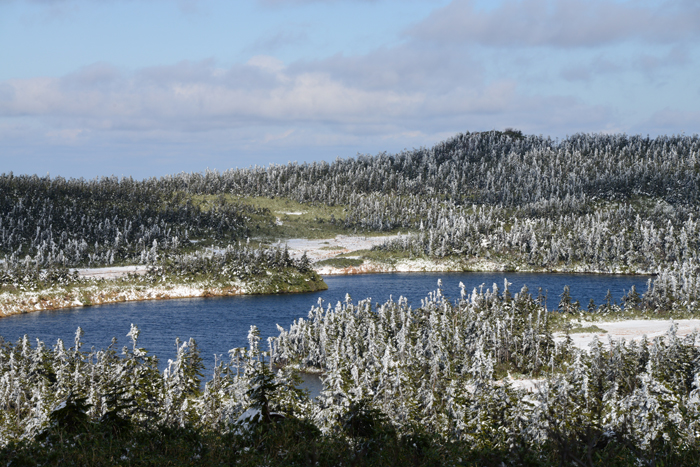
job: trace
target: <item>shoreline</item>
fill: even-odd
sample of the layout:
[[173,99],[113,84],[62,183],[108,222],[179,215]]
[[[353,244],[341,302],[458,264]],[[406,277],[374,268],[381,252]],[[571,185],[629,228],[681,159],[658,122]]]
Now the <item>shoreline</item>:
[[[595,270],[527,268],[512,268],[504,263],[488,262],[469,263],[470,268],[453,260],[439,261],[421,260],[398,260],[392,263],[373,261],[368,261],[362,265],[340,268],[325,266],[313,268],[318,280],[306,280],[308,287],[300,286],[299,281],[294,285],[282,282],[283,288],[279,287],[279,281],[273,285],[269,279],[257,283],[240,281],[226,286],[214,286],[203,284],[167,284],[156,286],[117,283],[121,276],[115,275],[90,274],[94,277],[103,277],[103,282],[65,288],[57,287],[45,290],[14,294],[7,292],[0,294],[0,318],[16,314],[136,301],[252,295],[299,293],[313,292],[328,289],[321,276],[434,272],[438,273],[489,272],[512,273],[622,275],[655,276],[649,272],[630,272]],[[104,268],[112,270],[117,268]]]
[[287,274],[282,277],[275,275],[248,282],[238,281],[225,286],[208,285],[204,283],[186,284],[165,284],[156,286],[122,283],[112,279],[104,279],[103,282],[75,285],[68,287],[54,287],[50,289],[20,293],[7,292],[0,294],[0,318],[17,314],[108,304],[140,301],[249,295],[301,293],[313,292],[329,288],[320,275],[315,274],[293,275]]
[[131,275],[135,278],[144,274],[147,267],[142,265],[119,266],[98,268],[78,268],[74,270],[88,283],[55,287],[39,291],[0,293],[0,317],[29,312],[61,309],[133,301],[248,295],[314,292],[328,288],[321,276],[426,272],[447,273],[474,272],[564,274],[633,275],[654,277],[656,272],[623,268],[599,269],[585,265],[554,267],[538,267],[482,258],[476,259],[462,259],[390,258],[379,260],[356,257],[364,262],[355,266],[337,267],[322,263],[329,259],[368,250],[398,236],[358,236],[338,235],[334,238],[314,240],[304,239],[289,239],[278,243],[286,243],[292,256],[299,259],[305,252],[312,261],[313,274],[274,274],[244,282],[239,280],[228,284],[214,284],[200,283],[184,284],[175,282],[158,285],[147,285],[123,281]]
[[[315,271],[321,275],[342,275],[405,272],[476,272],[575,273],[613,275],[641,275],[656,276],[656,271],[640,269],[631,270],[627,267],[605,268],[600,269],[591,265],[565,265],[554,267],[541,267],[525,264],[517,264],[512,261],[503,261],[486,257],[468,259],[451,257],[440,259],[416,258],[408,258],[398,253],[396,258],[376,259],[364,257],[365,252],[370,252],[372,248],[401,237],[401,233],[394,235],[373,236],[341,235],[326,239],[304,239],[296,238],[276,241],[280,245],[287,244],[290,255],[299,259],[305,252],[310,260]],[[337,259],[362,260],[362,264],[356,266],[338,267],[323,263]]]
[[485,260],[469,261],[458,261],[449,259],[440,261],[421,259],[403,259],[390,262],[367,260],[362,264],[357,266],[337,267],[325,265],[313,269],[320,275],[344,275],[413,272],[493,272],[516,273],[560,274],[626,275],[631,276],[657,276],[655,272],[643,270],[630,271],[622,268],[612,269],[597,269],[585,266],[546,268],[515,266],[511,264]]

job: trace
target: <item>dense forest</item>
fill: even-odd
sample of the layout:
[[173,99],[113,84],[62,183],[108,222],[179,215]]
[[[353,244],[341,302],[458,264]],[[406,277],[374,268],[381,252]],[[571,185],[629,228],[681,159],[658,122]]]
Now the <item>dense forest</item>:
[[[620,135],[577,135],[560,142],[513,132],[464,133],[432,148],[415,150],[393,155],[362,156],[325,163],[298,164],[176,175],[139,181],[128,178],[105,178],[92,180],[6,175],[0,176],[0,246],[4,255],[30,255],[45,262],[64,261],[68,264],[106,264],[114,260],[142,261],[141,254],[158,241],[159,248],[174,248],[190,238],[210,237],[228,241],[250,235],[250,214],[256,213],[256,208],[241,202],[227,202],[224,197],[207,209],[192,201],[196,195],[284,196],[301,202],[348,206],[347,219],[337,219],[346,226],[379,231],[400,228],[433,231],[441,237],[450,237],[462,218],[471,225],[479,220],[481,233],[490,233],[500,222],[508,230],[518,220],[552,221],[540,229],[556,229],[561,221],[583,242],[596,244],[595,228],[609,229],[611,220],[632,230],[645,227],[644,238],[659,252],[661,263],[684,259],[678,255],[696,247],[692,230],[700,191],[700,137],[661,137],[653,139]],[[617,256],[635,237],[606,247],[610,255]],[[680,245],[666,245],[666,236],[677,240]]]
[[[55,465],[66,459],[114,459],[134,465],[150,465],[156,456],[170,456],[176,464],[315,465],[696,465],[700,448],[700,358],[697,334],[679,337],[671,320],[667,336],[649,341],[595,341],[586,351],[575,348],[570,337],[572,323],[597,318],[695,316],[700,292],[700,137],[692,136],[575,135],[559,141],[510,130],[461,134],[433,147],[323,162],[174,175],[143,180],[108,178],[90,180],[0,175],[0,254],[4,255],[0,284],[6,293],[30,283],[37,287],[78,280],[70,267],[146,264],[149,270],[140,280],[156,282],[175,277],[213,280],[262,277],[269,270],[311,271],[308,258],[292,259],[285,248],[271,246],[289,233],[259,200],[282,200],[331,209],[332,215],[314,221],[326,232],[398,234],[371,253],[465,265],[477,260],[509,269],[655,274],[646,291],[630,290],[621,303],[580,305],[564,289],[556,312],[547,312],[542,295],[496,286],[469,292],[462,287],[460,298],[450,303],[439,288],[414,309],[402,299],[379,305],[366,301],[319,305],[263,345],[255,327],[250,331],[248,349],[234,349],[217,363],[207,381],[195,341],[178,342],[178,355],[161,374],[156,359],[138,346],[138,328],[132,327],[130,347],[82,351],[80,329],[72,346],[0,342],[0,455],[20,465]],[[294,373],[300,371],[322,374],[323,390],[315,402],[297,388]]]
[[0,254],[4,255],[4,269],[8,272],[22,264],[44,270],[59,267],[148,264],[171,255],[187,254],[210,245],[219,248],[252,238],[262,239],[276,220],[269,210],[255,205],[254,197],[283,198],[306,204],[342,207],[341,214],[327,220],[340,232],[402,232],[402,237],[378,248],[393,255],[436,259],[485,260],[505,265],[506,269],[564,270],[582,272],[659,274],[648,295],[659,306],[693,308],[697,299],[699,254],[700,140],[697,136],[662,136],[655,138],[622,135],[580,134],[559,141],[510,130],[460,134],[429,149],[421,148],[394,154],[365,155],[333,161],[181,174],[143,180],[105,178],[92,180],[0,175]]

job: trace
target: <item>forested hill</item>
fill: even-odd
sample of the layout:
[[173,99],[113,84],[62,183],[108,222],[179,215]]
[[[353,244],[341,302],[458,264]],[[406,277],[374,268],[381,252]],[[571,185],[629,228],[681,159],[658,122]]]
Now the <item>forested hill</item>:
[[360,194],[370,194],[438,196],[460,203],[493,204],[515,206],[570,197],[596,197],[608,199],[619,199],[634,195],[658,197],[672,203],[694,203],[700,197],[700,138],[696,136],[662,136],[654,139],[628,135],[578,134],[559,142],[539,136],[524,136],[519,132],[494,132],[460,134],[429,149],[423,148],[390,155],[385,153],[374,156],[361,155],[355,158],[338,159],[331,163],[323,162],[280,165],[214,172],[174,175],[160,180],[176,189],[199,193],[233,192],[265,196],[276,195],[289,196],[297,200],[345,204]]
[[[277,229],[275,215],[258,202],[261,198],[293,200],[309,206],[333,206],[335,214],[315,222],[334,225],[328,233],[401,230],[412,235],[382,247],[391,254],[436,259],[449,257],[468,262],[484,258],[519,268],[599,272],[656,273],[674,290],[683,289],[682,297],[694,301],[700,252],[700,138],[696,136],[662,136],[655,138],[622,135],[578,134],[559,141],[511,130],[460,134],[430,148],[321,162],[178,174],[138,181],[129,178],[69,179],[7,174],[0,176],[0,257],[5,256],[5,268],[29,257],[36,267],[148,263],[163,254],[180,254],[210,246],[223,247],[254,237],[265,241],[295,234]],[[672,272],[681,276],[664,280]]]
[[188,197],[170,190],[167,185],[155,179],[138,181],[128,178],[118,179],[114,177],[91,180],[5,175],[0,176],[0,253],[19,258],[29,254],[45,265],[57,262],[68,265],[93,264],[110,264],[116,261],[141,261],[154,245],[159,249],[176,250],[191,237],[210,237],[225,241],[232,241],[248,236],[247,224],[250,215],[261,211],[247,205],[219,203],[206,210],[195,204]]
[[301,201],[346,204],[354,195],[376,193],[403,195],[438,196],[458,202],[515,206],[555,199],[584,196],[617,199],[635,195],[658,197],[670,203],[694,203],[700,198],[700,140],[698,136],[662,136],[655,138],[622,135],[578,134],[559,141],[539,136],[525,136],[515,131],[459,134],[430,148],[415,149],[397,154],[359,155],[355,158],[337,159],[333,162],[294,163],[199,173],[184,173],[139,181],[128,178],[104,177],[92,180],[0,175],[3,214],[20,199],[66,198],[95,205],[138,202],[143,206],[160,202],[178,193],[203,194],[235,193],[245,195],[288,196]]
[[[169,282],[200,290],[244,288],[251,292],[315,291],[323,284],[305,256],[295,260],[284,247],[268,248],[285,235],[352,232],[389,231],[398,234],[377,249],[352,252],[368,257],[469,269],[476,265],[511,271],[527,270],[657,274],[642,295],[632,287],[618,305],[610,293],[603,304],[573,302],[567,286],[561,294],[557,313],[547,313],[546,294],[497,287],[468,290],[462,283],[460,298],[451,304],[439,288],[414,309],[404,297],[378,306],[369,299],[317,306],[270,341],[270,354],[262,353],[260,331],[251,326],[248,348],[229,351],[230,361],[218,359],[211,379],[201,390],[202,360],[194,339],[178,345],[177,356],[161,374],[156,359],[139,346],[139,329],[132,325],[121,357],[114,345],[105,350],[81,351],[81,328],[70,350],[59,340],[53,350],[26,337],[15,344],[0,342],[0,457],[28,464],[84,457],[147,463],[158,454],[188,463],[267,465],[351,464],[464,465],[696,465],[700,448],[700,355],[697,332],[681,338],[677,326],[652,341],[594,340],[587,353],[575,349],[569,331],[598,333],[604,329],[588,325],[598,317],[697,317],[700,306],[699,137],[642,138],[619,135],[578,135],[559,141],[508,131],[461,134],[432,148],[317,163],[186,174],[143,180],[105,178],[87,181],[31,176],[0,175],[0,297],[24,303],[31,278],[41,287],[53,281],[53,298],[84,304],[109,293],[138,298]],[[146,275],[129,277],[123,283],[81,282],[65,266],[120,263],[149,263]],[[324,388],[315,404],[294,386],[293,368],[324,373]],[[29,291],[42,302],[48,288]],[[267,363],[286,368],[275,376]],[[559,340],[554,323],[566,332]]]

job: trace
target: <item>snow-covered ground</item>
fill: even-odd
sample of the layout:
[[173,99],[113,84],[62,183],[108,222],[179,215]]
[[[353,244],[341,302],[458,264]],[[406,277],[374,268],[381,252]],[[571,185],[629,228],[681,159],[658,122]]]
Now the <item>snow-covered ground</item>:
[[339,235],[334,238],[313,240],[309,239],[291,239],[281,242],[282,245],[286,243],[289,249],[290,254],[294,257],[301,257],[305,250],[310,261],[315,262],[334,257],[340,254],[353,252],[353,251],[370,249],[376,245],[380,245],[387,241],[397,238],[397,235],[387,236],[351,236]]
[[[287,244],[291,255],[296,258],[300,258],[307,251],[307,256],[312,263],[334,257],[340,254],[359,250],[370,249],[374,246],[396,238],[397,235],[372,237],[339,235],[334,238],[313,240],[307,239],[292,239],[285,241],[279,241],[279,245]],[[95,268],[81,268],[77,270],[81,277],[110,279],[124,276],[129,273],[142,274],[146,273],[147,265],[135,265],[133,266],[126,266]],[[207,247],[206,252],[218,252],[222,249]],[[289,212],[288,215],[299,215],[303,212]]]
[[[588,349],[590,344],[596,335],[601,342],[606,343],[611,337],[613,340],[624,339],[628,341],[633,340],[640,340],[645,335],[650,341],[657,337],[666,335],[674,322],[678,325],[677,334],[679,337],[683,337],[700,328],[700,319],[682,319],[680,320],[628,320],[613,322],[581,322],[582,326],[586,326],[593,325],[608,332],[588,333],[572,333],[571,337],[575,346],[582,349]],[[559,333],[554,339],[561,340],[565,338]]]
[[94,278],[106,278],[111,279],[127,275],[128,273],[143,274],[146,272],[147,266],[141,265],[137,265],[133,266],[108,267],[102,268],[87,268],[77,269],[78,273],[81,277]]

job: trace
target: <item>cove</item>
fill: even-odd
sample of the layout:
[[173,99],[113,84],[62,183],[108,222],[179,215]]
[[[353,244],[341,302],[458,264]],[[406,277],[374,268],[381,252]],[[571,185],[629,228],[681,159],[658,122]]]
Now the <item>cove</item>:
[[324,291],[300,294],[243,296],[201,298],[132,302],[13,315],[0,319],[0,337],[14,342],[27,334],[34,345],[37,338],[52,347],[60,337],[68,348],[72,346],[76,329],[80,326],[83,330],[83,351],[93,346],[97,349],[107,348],[114,336],[118,341],[118,349],[130,342],[126,336],[132,322],[141,329],[140,346],[159,357],[161,369],[167,367],[167,360],[175,357],[175,337],[186,340],[191,337],[197,340],[206,368],[212,368],[215,354],[227,360],[229,349],[247,346],[247,337],[251,324],[260,328],[263,348],[267,349],[266,338],[279,335],[276,324],[286,328],[297,318],[306,318],[309,311],[321,298],[326,306],[344,300],[347,292],[354,302],[369,298],[376,303],[383,303],[391,297],[396,300],[401,296],[406,297],[413,308],[420,307],[422,299],[437,288],[437,280],[442,279],[444,295],[453,301],[460,296],[459,282],[463,282],[468,293],[484,284],[484,290],[496,283],[502,292],[506,277],[512,293],[519,292],[523,285],[527,285],[532,295],[536,296],[540,287],[547,296],[547,308],[555,309],[565,285],[569,285],[573,300],[579,300],[584,310],[592,298],[598,306],[603,303],[609,289],[616,302],[634,285],[640,294],[646,291],[648,276],[570,274],[478,272],[468,273],[405,273],[323,276],[330,289]]

